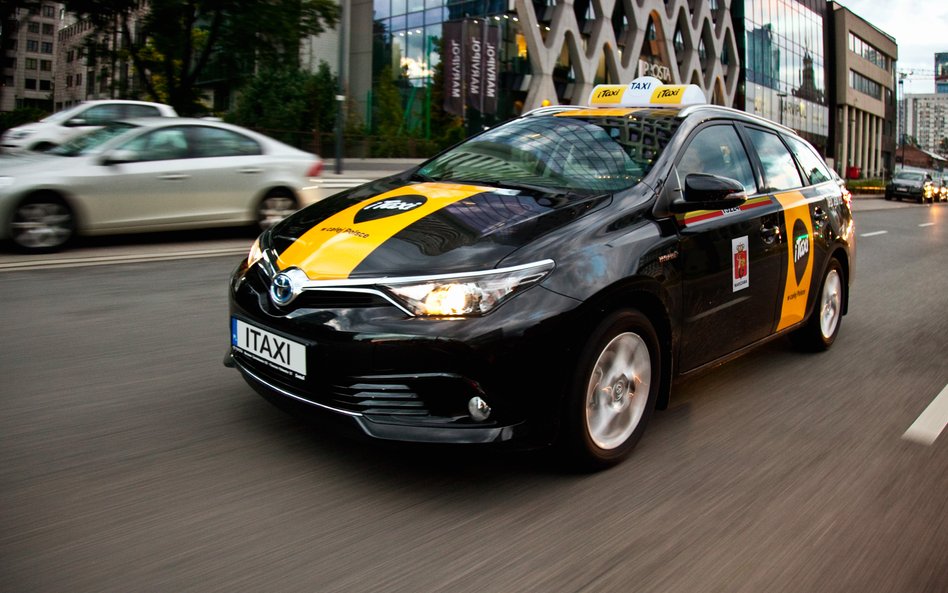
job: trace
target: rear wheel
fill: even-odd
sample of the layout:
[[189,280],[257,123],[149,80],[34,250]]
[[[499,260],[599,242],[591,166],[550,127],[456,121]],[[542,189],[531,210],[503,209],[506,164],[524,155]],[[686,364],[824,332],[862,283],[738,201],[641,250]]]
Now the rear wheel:
[[816,307],[805,325],[791,334],[792,342],[800,349],[806,351],[823,351],[829,349],[835,341],[841,324],[843,300],[845,287],[842,269],[838,261],[832,259],[822,281]]
[[76,228],[76,221],[72,211],[62,198],[54,194],[39,194],[25,199],[16,207],[11,218],[9,229],[9,235],[16,247],[23,251],[36,252],[47,252],[59,250],[73,238]]
[[296,211],[299,207],[297,199],[293,193],[288,190],[282,189],[275,189],[267,193],[258,206],[257,215],[257,223],[260,230],[266,230],[287,216]]
[[602,321],[588,339],[581,355],[567,402],[564,437],[567,452],[577,467],[586,470],[603,469],[625,460],[641,437],[655,404],[661,381],[659,340],[653,326],[643,314],[635,310],[627,309],[612,313]]

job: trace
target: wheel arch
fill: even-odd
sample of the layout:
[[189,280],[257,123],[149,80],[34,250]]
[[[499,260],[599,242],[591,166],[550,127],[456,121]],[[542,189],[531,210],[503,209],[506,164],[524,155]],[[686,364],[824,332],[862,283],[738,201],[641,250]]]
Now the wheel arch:
[[658,281],[652,278],[643,277],[626,279],[602,290],[590,298],[584,303],[577,328],[579,335],[597,325],[599,321],[613,311],[631,308],[639,311],[648,318],[658,336],[661,360],[661,386],[655,406],[659,409],[665,409],[669,404],[674,365],[673,358],[675,337],[672,328],[672,319],[663,297],[664,289]]

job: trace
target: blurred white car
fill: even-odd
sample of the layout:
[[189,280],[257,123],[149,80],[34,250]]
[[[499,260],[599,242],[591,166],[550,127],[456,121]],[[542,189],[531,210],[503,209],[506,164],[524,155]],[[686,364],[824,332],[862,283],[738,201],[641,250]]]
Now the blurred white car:
[[76,136],[112,122],[132,118],[159,117],[177,117],[175,110],[169,105],[148,102],[125,100],[94,100],[83,102],[64,110],[53,114],[37,122],[20,125],[5,131],[0,139],[0,144],[4,151],[29,150],[42,151],[63,143]]
[[319,156],[293,148],[268,137],[237,126],[204,120],[176,118],[150,118],[116,122],[78,137],[46,152],[0,156],[0,239],[10,239],[16,247],[26,251],[52,251],[64,247],[75,234],[94,235],[225,226],[254,225],[259,231],[315,199],[312,179],[322,174],[323,162]]

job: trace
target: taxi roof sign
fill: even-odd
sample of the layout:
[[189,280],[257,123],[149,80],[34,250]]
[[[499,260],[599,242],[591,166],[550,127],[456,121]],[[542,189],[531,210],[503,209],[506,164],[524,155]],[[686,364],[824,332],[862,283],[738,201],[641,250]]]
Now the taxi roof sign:
[[704,94],[697,85],[666,85],[656,78],[647,76],[635,79],[627,85],[597,85],[590,94],[588,105],[596,107],[660,107],[694,105],[707,103]]

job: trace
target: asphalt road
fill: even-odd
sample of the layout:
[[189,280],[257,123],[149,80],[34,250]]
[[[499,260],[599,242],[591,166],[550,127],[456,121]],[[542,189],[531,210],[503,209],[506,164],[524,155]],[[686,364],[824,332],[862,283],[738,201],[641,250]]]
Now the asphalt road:
[[657,414],[632,458],[612,470],[594,475],[565,474],[548,455],[401,447],[352,441],[299,422],[267,404],[221,363],[228,339],[226,280],[249,239],[237,235],[199,243],[186,236],[163,241],[84,244],[80,262],[70,253],[20,266],[24,259],[0,253],[0,319],[0,592],[88,592],[500,592],[943,593],[948,590],[948,433],[928,443],[903,437],[948,383],[948,204],[919,206],[871,200],[858,203],[858,276],[840,336],[831,352],[801,355],[780,340],[676,387],[671,408]]

